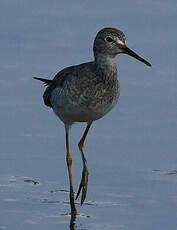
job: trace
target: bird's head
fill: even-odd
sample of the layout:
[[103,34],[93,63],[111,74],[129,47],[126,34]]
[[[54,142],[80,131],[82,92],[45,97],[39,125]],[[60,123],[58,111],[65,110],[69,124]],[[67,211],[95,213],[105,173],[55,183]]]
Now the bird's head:
[[113,28],[105,28],[101,30],[97,33],[97,34],[94,41],[94,48],[93,46],[94,52],[94,56],[102,55],[109,56],[113,58],[117,55],[117,54],[122,53],[129,55],[144,63],[148,66],[151,66],[151,64],[144,59],[142,58],[126,46],[126,40],[125,36],[123,32],[117,29]]

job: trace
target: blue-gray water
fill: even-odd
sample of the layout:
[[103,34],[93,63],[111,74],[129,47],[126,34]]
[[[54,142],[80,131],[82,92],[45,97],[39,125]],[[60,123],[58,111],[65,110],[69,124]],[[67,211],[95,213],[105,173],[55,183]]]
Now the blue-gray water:
[[[113,1],[45,1],[0,0],[0,124],[0,229],[26,230],[37,229],[48,230],[69,229],[70,211],[68,192],[68,179],[65,158],[64,130],[63,125],[53,114],[51,110],[43,105],[42,98],[43,86],[31,78],[36,76],[53,78],[54,73],[67,66],[92,60],[92,42],[97,31],[107,25],[121,29],[126,34],[128,46],[152,63],[152,69],[134,59],[125,55],[119,55],[116,59],[121,87],[121,95],[119,103],[106,117],[94,123],[86,142],[85,149],[89,172],[88,194],[85,204],[81,207],[78,200],[76,206],[78,213],[75,223],[75,229],[83,229],[164,230],[177,228],[177,156],[177,52],[177,33],[176,29],[177,13],[177,0],[142,1],[138,0]],[[71,131],[71,151],[73,159],[73,176],[74,190],[77,191],[82,165],[77,143],[84,129],[84,124],[75,124]]]

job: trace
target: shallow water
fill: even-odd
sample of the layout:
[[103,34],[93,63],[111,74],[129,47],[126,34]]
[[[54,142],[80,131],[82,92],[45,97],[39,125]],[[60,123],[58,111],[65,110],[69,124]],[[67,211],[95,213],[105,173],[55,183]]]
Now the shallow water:
[[[92,60],[92,41],[97,31],[105,26],[113,26],[123,30],[127,38],[127,45],[139,54],[146,58],[152,64],[152,68],[148,68],[141,63],[125,55],[120,55],[116,60],[119,70],[119,78],[121,85],[121,95],[119,103],[106,117],[94,123],[88,136],[85,147],[85,152],[88,164],[89,174],[88,192],[85,204],[81,207],[78,200],[76,202],[77,214],[75,222],[75,229],[119,229],[123,230],[176,229],[177,225],[176,211],[177,205],[177,110],[176,102],[177,92],[176,48],[177,50],[176,14],[177,4],[175,0],[165,1],[111,1],[103,0],[101,6],[98,0],[94,5],[91,1],[66,2],[62,1],[34,1],[26,2],[18,0],[11,1],[7,0],[0,3],[0,27],[1,31],[0,54],[0,118],[1,122],[0,143],[0,229],[44,229],[69,229],[70,219],[70,212],[67,171],[65,160],[64,126],[42,102],[42,94],[44,89],[41,84],[31,78],[35,76],[52,78],[54,73],[66,66]],[[73,177],[74,191],[76,192],[80,179],[82,163],[77,146],[78,141],[84,129],[84,124],[75,124],[71,131],[71,151],[73,159]]]

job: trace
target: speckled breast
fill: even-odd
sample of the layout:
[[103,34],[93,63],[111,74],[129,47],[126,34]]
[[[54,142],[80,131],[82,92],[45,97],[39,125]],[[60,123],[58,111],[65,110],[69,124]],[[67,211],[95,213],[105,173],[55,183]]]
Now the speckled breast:
[[92,79],[92,82],[87,81],[87,82],[82,81],[75,84],[70,83],[65,85],[63,89],[59,87],[54,89],[51,94],[51,102],[54,112],[64,123],[71,124],[74,122],[91,122],[98,119],[102,117],[112,109],[116,104],[119,97],[119,83],[117,77],[113,79],[101,79],[100,81]]

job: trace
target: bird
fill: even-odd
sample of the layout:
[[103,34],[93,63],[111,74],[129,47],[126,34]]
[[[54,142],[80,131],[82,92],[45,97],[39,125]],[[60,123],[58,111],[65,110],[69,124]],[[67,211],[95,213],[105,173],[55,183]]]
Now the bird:
[[126,46],[126,38],[123,32],[115,28],[107,27],[98,31],[94,40],[93,47],[94,60],[89,62],[67,67],[57,73],[52,80],[38,77],[33,78],[43,82],[46,87],[46,89],[43,95],[43,100],[45,105],[51,108],[58,118],[64,123],[65,131],[66,153],[66,160],[69,177],[70,191],[70,198],[71,208],[74,209],[74,196],[72,180],[72,158],[70,153],[69,138],[69,131],[73,123],[78,122],[85,122],[86,126],[85,130],[78,144],[82,159],[83,166],[81,179],[76,197],[76,200],[81,193],[81,206],[84,202],[87,194],[88,174],[87,163],[83,149],[85,140],[88,133],[93,122],[105,116],[116,104],[120,95],[120,84],[117,77],[117,69],[115,61],[115,57],[119,54],[126,54],[133,57],[150,67],[150,63],[138,55]]

